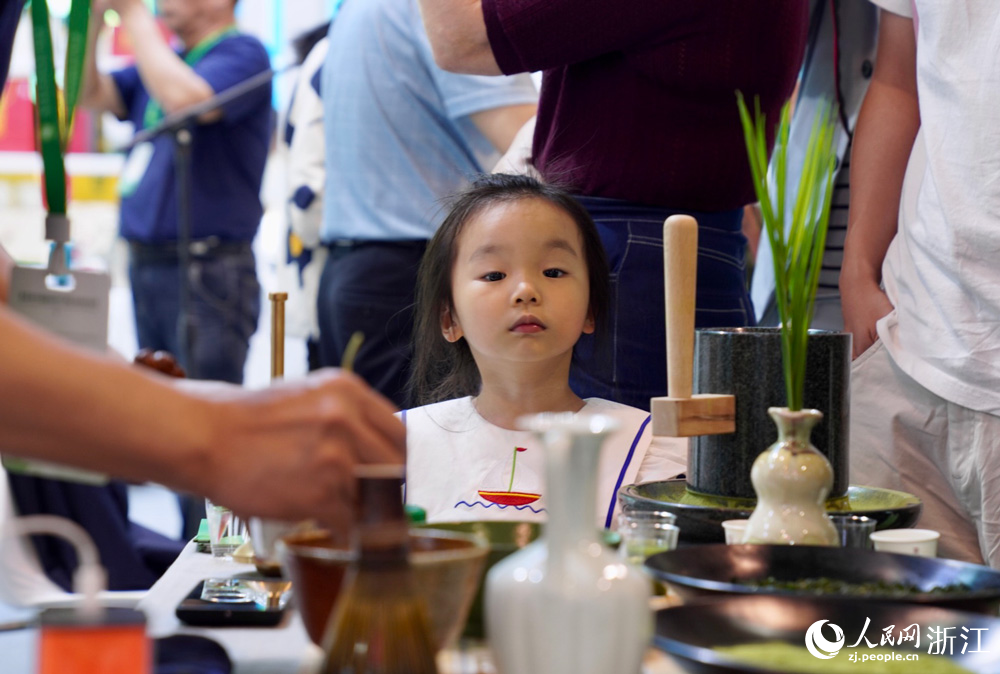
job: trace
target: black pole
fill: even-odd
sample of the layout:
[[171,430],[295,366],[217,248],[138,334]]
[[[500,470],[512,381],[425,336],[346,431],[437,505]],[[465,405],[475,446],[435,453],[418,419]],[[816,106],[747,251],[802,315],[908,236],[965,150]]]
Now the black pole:
[[178,256],[179,290],[177,328],[178,360],[186,370],[189,378],[198,379],[198,374],[195,360],[191,357],[195,338],[195,325],[190,316],[190,252],[191,230],[190,196],[191,192],[191,157],[192,135],[190,125],[175,129],[174,140],[176,145],[175,164],[178,214]]

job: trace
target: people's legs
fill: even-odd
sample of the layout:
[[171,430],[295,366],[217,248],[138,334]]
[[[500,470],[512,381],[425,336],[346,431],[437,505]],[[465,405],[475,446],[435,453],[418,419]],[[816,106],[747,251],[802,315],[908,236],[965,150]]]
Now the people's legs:
[[311,336],[306,339],[307,355],[307,365],[310,372],[315,371],[323,367],[323,362],[321,354],[320,340]]
[[245,363],[251,337],[256,330],[260,311],[260,287],[256,275],[254,256],[248,244],[244,250],[217,253],[204,257],[192,257],[189,264],[188,277],[190,286],[189,313],[192,335],[189,359],[198,378],[230,382],[238,384],[242,383]]
[[[242,383],[245,363],[250,338],[256,329],[260,310],[260,287],[257,280],[253,253],[248,244],[233,251],[215,252],[205,256],[191,256],[187,272],[190,349],[183,365],[190,375],[202,379]],[[182,538],[186,540],[196,536],[200,521],[205,515],[204,500],[180,494],[179,501],[182,518]],[[176,354],[180,353],[177,323],[178,311],[177,289],[179,282],[175,282],[171,316],[164,319],[160,329],[170,345],[169,350]],[[167,277],[178,278],[179,264],[175,261],[163,274]]]
[[168,351],[178,357],[176,326],[178,313],[179,273],[176,262],[144,262],[133,257],[129,271],[138,347]]
[[977,531],[980,551],[984,560],[994,568],[1000,568],[1000,465],[996,459],[1000,454],[1000,417],[949,403],[949,433],[948,450],[950,482],[962,504],[969,513]]
[[950,473],[949,447],[956,429],[951,426],[948,403],[918,384],[895,365],[881,341],[878,341],[852,364],[850,456],[851,483],[893,489],[915,495],[924,504],[918,526],[940,531],[939,556],[981,563],[976,529],[969,514],[959,501],[948,477]]
[[408,383],[413,320],[414,291],[419,263],[427,242],[372,243],[332,248],[321,279],[317,305],[320,330],[320,348],[324,366],[339,366],[341,357],[353,333],[360,330],[364,335],[364,341],[354,363],[354,371],[373,387],[401,407],[407,406],[406,388]]
[[[572,389],[580,396],[604,398],[648,410],[651,397],[667,395],[666,368],[662,229],[665,218],[677,212],[671,210],[630,205],[607,199],[580,198],[598,225],[611,271],[612,294],[606,346],[595,336],[584,336],[577,345],[570,381]],[[699,222],[699,244],[695,322],[697,327],[735,327],[753,324],[753,313],[746,287],[745,264],[745,239],[740,229],[740,210],[717,214],[691,213]]]

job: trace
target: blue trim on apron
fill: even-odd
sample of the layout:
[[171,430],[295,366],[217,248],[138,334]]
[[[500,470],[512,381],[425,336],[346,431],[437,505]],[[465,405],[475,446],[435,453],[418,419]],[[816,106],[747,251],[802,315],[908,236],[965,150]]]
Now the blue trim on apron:
[[645,420],[641,425],[632,443],[624,463],[613,491],[609,508],[607,514],[605,524],[605,528],[610,528],[613,515],[617,499],[618,492],[621,487],[638,443],[644,431],[651,421],[651,416],[647,416]]

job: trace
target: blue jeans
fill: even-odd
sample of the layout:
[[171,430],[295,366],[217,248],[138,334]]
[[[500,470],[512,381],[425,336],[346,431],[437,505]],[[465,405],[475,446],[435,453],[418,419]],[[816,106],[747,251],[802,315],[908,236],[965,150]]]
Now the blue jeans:
[[414,293],[418,269],[427,240],[355,242],[332,246],[321,277],[318,295],[317,313],[320,332],[320,353],[323,366],[338,366],[351,335],[357,330],[366,336],[354,363],[354,371],[375,389],[404,409],[408,406],[407,389],[412,348]]
[[578,197],[596,222],[611,269],[611,307],[606,333],[602,335],[584,335],[577,344],[570,380],[571,388],[583,398],[598,397],[649,410],[650,398],[667,394],[662,235],[663,221],[672,214],[689,213],[699,222],[699,247],[697,267],[696,327],[733,327],[754,325],[754,314],[747,288],[745,261],[746,240],[741,231],[741,209],[716,213],[701,213],[643,206],[617,200],[592,197]]
[[[249,243],[233,243],[201,255],[192,255],[187,272],[189,291],[188,315],[191,338],[187,358],[181,364],[192,378],[242,383],[245,363],[250,338],[256,329],[260,310],[260,286],[256,277],[255,260]],[[130,275],[139,348],[163,349],[179,356],[182,352],[178,330],[180,281],[179,263],[168,247],[148,247],[133,243],[131,250]]]

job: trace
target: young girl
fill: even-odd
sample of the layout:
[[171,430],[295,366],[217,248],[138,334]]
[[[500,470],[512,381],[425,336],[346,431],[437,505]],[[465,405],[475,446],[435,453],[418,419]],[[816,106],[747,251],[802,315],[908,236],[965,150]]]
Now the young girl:
[[481,178],[459,196],[423,257],[418,283],[412,390],[415,400],[425,405],[400,413],[407,428],[407,502],[426,508],[428,521],[539,520],[545,517],[542,446],[532,433],[516,430],[516,418],[545,411],[611,415],[621,422],[621,429],[605,443],[600,464],[597,520],[600,526],[612,527],[619,487],[635,482],[670,478],[686,469],[686,442],[661,438],[653,448],[648,412],[600,399],[581,400],[567,383],[574,346],[582,334],[603,331],[609,306],[609,271],[595,225],[585,210],[567,193],[525,176],[495,174]]

